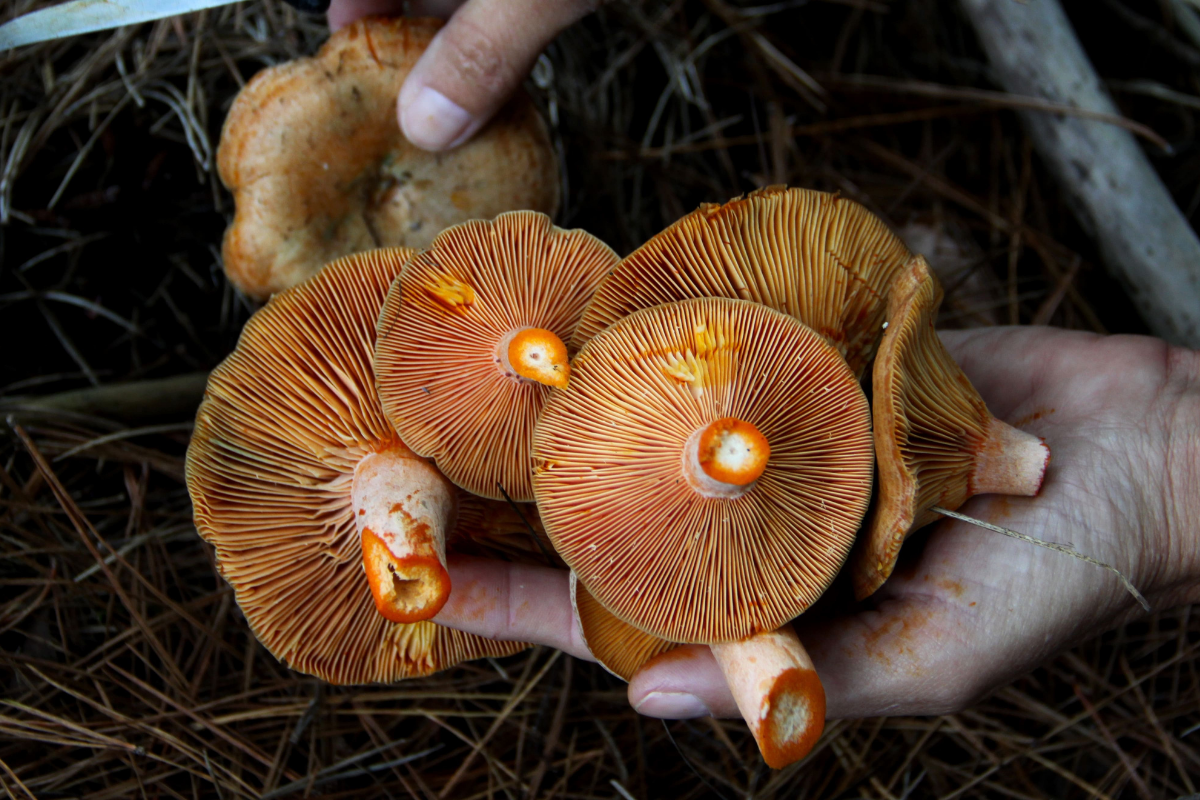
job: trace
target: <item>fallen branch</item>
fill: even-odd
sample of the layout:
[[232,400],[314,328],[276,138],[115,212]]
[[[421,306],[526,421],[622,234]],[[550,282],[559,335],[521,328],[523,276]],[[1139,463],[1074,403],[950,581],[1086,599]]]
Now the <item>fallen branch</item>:
[[[1200,242],[1130,132],[1102,122],[1040,113],[1019,112],[1039,153],[1067,195],[1080,223],[1096,241],[1106,266],[1123,283],[1151,330],[1165,340],[1200,349]],[[1114,115],[1118,113],[1087,58],[1058,0],[1019,3],[1012,0],[962,0],[999,81],[1008,92],[1068,104],[1093,112]]]

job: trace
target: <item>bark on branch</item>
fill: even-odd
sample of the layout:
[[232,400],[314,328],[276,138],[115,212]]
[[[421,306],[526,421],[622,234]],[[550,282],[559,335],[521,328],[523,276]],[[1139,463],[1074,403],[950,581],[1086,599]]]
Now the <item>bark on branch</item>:
[[[1040,155],[1067,194],[1079,222],[1096,240],[1106,266],[1125,286],[1151,330],[1168,341],[1200,350],[1200,241],[1129,131],[1104,123],[1037,112],[1020,112]],[[961,0],[1002,86],[1012,93],[1042,97],[1108,115],[1118,112],[1089,62],[1058,0],[1035,0],[1023,4],[1014,0]]]

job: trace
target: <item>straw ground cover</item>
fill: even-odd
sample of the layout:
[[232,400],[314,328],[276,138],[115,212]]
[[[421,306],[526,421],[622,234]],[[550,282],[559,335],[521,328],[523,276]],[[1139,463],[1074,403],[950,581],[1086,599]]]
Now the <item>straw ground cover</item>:
[[[543,649],[393,686],[331,687],[289,671],[257,645],[191,524],[182,463],[202,376],[230,350],[253,305],[223,281],[217,250],[231,204],[213,173],[213,152],[224,114],[239,85],[266,64],[316,49],[325,27],[266,0],[0,55],[0,400],[8,420],[0,434],[0,781],[7,797],[772,798],[1173,798],[1195,794],[1200,783],[1200,623],[1188,608],[1165,612],[1078,647],[958,715],[834,722],[809,760],[778,773],[764,768],[741,721],[660,722],[637,717],[626,705],[624,686],[598,668]],[[1040,322],[1093,330],[1140,331],[1143,327],[1066,210],[1011,111],[1013,100],[990,93],[981,51],[950,0],[825,0],[752,6],[721,0],[612,4],[554,42],[530,80],[567,164],[562,225],[587,227],[624,254],[701,201],[719,201],[759,185],[781,182],[843,192],[883,216],[936,265],[948,290],[943,325]],[[1170,4],[1088,3],[1066,3],[1125,113],[1172,142],[1174,155],[1149,149],[1185,214],[1200,206],[1200,153],[1195,149],[1200,52]],[[18,0],[0,4],[4,20],[38,4]],[[848,586],[837,584],[824,607],[850,602]],[[116,393],[98,387],[141,381]]]

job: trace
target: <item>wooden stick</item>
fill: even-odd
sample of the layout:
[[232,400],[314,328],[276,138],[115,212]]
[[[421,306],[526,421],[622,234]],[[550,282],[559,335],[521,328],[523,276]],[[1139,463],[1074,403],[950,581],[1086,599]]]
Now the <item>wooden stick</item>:
[[[1095,238],[1107,267],[1125,286],[1152,331],[1165,340],[1200,349],[1200,241],[1130,133],[1110,124],[1025,110],[1020,114],[1040,155],[1067,194],[1080,224]],[[998,79],[1007,91],[1025,96],[1036,96],[1105,114],[1118,113],[1090,63],[1057,0],[1020,3],[1009,0],[962,0]]]

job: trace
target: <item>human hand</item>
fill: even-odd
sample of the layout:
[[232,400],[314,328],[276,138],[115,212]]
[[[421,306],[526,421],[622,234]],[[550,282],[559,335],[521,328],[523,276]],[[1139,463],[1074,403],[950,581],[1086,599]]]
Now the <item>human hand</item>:
[[[971,499],[962,512],[1046,540],[1064,543],[1123,570],[1157,610],[1200,599],[1200,354],[1144,337],[1106,337],[1048,328],[995,328],[942,334],[948,347],[996,416],[1047,439],[1053,457],[1040,495],[1035,498],[986,496]],[[821,621],[797,620],[796,627],[825,685],[829,718],[948,713],[963,708],[1069,645],[1144,613],[1111,573],[1067,556],[946,519],[924,539],[907,543],[895,575],[871,598],[847,614]],[[450,564],[454,593],[436,621],[491,637],[537,641],[589,658],[571,611],[566,575],[558,570],[474,561]],[[739,715],[707,647],[690,646],[644,666],[629,685],[629,701],[640,713],[671,718]]]
[[398,99],[398,114],[403,133],[413,144],[430,151],[446,150],[465,142],[488,121],[518,87],[545,46],[562,30],[596,8],[602,0],[395,0],[332,0],[327,17],[333,31],[367,15],[398,15],[407,11],[409,15],[449,18],[405,80]]

